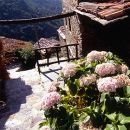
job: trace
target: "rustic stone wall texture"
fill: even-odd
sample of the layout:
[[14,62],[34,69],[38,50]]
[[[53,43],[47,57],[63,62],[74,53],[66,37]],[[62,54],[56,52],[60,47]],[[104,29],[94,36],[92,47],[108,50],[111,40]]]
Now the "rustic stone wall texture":
[[82,45],[83,51],[82,51],[84,56],[85,55],[89,52],[93,50],[99,50],[109,51],[113,52],[113,53],[118,55],[125,60],[128,65],[130,65],[130,35],[129,37],[130,31],[130,27],[129,20],[125,20],[119,21],[115,23],[107,25],[108,26],[103,26],[95,22],[84,16],[79,15],[79,18],[81,23]]
[[[69,18],[65,18],[64,23],[65,28],[66,32],[66,40],[67,44],[71,44],[78,43],[79,45],[79,50],[80,56],[86,56],[88,52],[92,51],[93,50],[97,50],[101,51],[102,50],[106,51],[110,51],[118,55],[125,60],[128,65],[130,65],[130,57],[129,59],[130,53],[130,35],[129,37],[130,32],[130,28],[129,19],[127,20],[123,20],[104,26],[98,23],[93,21],[85,16],[78,14],[76,14],[76,15]],[[62,0],[63,2],[63,12],[71,11],[77,4],[79,2],[84,1],[82,0]],[[74,48],[70,48],[70,50],[73,56],[75,53]]]
[[[64,19],[64,25],[66,33],[66,43],[69,44],[79,44],[78,51],[79,49],[79,57],[83,56],[82,55],[82,43],[81,45],[82,41],[80,27],[80,22],[78,16],[79,15],[74,15],[76,16],[72,16]],[[75,6],[76,8],[77,3],[78,5],[78,0],[62,0],[63,12],[67,12],[72,11]],[[68,48],[70,49],[70,53],[74,58],[75,54],[75,48],[73,47]]]

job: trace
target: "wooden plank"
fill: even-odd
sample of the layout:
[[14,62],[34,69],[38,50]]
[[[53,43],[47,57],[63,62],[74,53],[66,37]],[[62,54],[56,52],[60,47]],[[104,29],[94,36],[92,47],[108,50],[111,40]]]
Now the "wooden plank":
[[67,46],[71,46],[80,45],[78,44],[70,44],[68,45],[56,46],[44,48],[34,49],[37,50],[47,49],[56,48],[62,48]]
[[[49,65],[53,64],[58,63],[58,61],[53,61],[55,62],[50,62],[49,61]],[[40,66],[44,66],[48,65],[48,63],[43,63],[45,64],[39,64],[39,68]],[[59,62],[63,62],[68,61],[68,59],[64,60],[59,60]],[[76,58],[70,58],[70,60],[76,60]]]
[[73,11],[69,12],[57,15],[53,16],[43,17],[38,18],[24,19],[17,19],[13,20],[15,19],[11,20],[0,20],[0,25],[4,25],[15,24],[29,24],[42,22],[46,22],[47,21],[59,19],[72,16],[76,14],[74,13],[76,12]]

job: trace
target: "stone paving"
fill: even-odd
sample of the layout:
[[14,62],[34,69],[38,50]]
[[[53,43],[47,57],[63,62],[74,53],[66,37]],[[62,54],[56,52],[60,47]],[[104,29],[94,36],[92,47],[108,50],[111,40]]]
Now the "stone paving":
[[0,130],[37,130],[39,122],[44,118],[43,111],[40,110],[41,107],[40,106],[42,99],[42,98],[45,93],[44,88],[43,86],[48,85],[49,85],[50,81],[56,80],[59,76],[59,75],[61,68],[64,64],[64,63],[60,65],[57,65],[57,64],[42,68],[41,70],[42,72],[40,76],[38,72],[36,69],[35,69],[24,71],[17,72],[18,68],[19,67],[15,67],[13,68],[8,70],[11,79],[6,81],[6,88],[7,104],[5,109],[1,110],[0,111]]

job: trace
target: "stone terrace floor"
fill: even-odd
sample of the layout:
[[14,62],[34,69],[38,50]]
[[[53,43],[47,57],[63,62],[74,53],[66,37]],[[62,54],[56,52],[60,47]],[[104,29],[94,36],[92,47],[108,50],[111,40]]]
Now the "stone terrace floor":
[[0,111],[0,130],[37,130],[39,122],[44,118],[43,111],[40,110],[42,98],[45,93],[44,88],[45,85],[49,85],[50,81],[56,80],[59,76],[60,71],[62,67],[65,63],[63,63],[59,65],[57,64],[51,65],[48,67],[42,67],[41,71],[43,72],[39,75],[37,69],[35,69],[24,71],[17,72],[17,71],[19,68],[14,66],[9,69],[8,70],[8,71],[10,75],[10,80],[7,80],[6,83],[6,90],[7,104],[5,109],[1,110]]

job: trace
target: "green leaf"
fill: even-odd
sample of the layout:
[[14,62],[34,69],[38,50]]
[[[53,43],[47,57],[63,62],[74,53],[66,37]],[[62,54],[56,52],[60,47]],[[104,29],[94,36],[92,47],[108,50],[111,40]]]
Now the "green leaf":
[[42,126],[47,126],[49,123],[46,121],[44,121],[39,124],[39,128],[44,127]]
[[122,124],[126,124],[130,123],[130,117],[126,117],[125,115],[121,114],[118,115],[118,119],[121,125]]
[[101,94],[100,103],[103,102],[104,102],[105,98],[106,100],[106,95],[109,93],[103,93]]
[[123,125],[118,125],[118,130],[127,130],[127,128]]
[[90,118],[90,116],[86,113],[82,113],[80,117],[79,116],[79,121],[81,121],[82,122],[87,120],[87,122]]
[[52,122],[51,127],[54,128],[56,127],[57,119],[58,118],[53,118]]
[[71,128],[71,130],[79,130],[79,125],[77,124],[73,124]]
[[105,129],[103,130],[117,130],[116,126],[115,126],[111,124],[107,124]]
[[130,97],[130,86],[125,87],[123,88],[125,96],[128,97]]
[[94,101],[92,102],[91,103],[91,108],[94,110],[96,106],[96,102]]
[[80,86],[80,80],[78,78],[75,82],[75,84],[77,87],[78,89]]
[[102,113],[104,113],[106,109],[106,100],[103,101],[105,102],[103,102],[101,107]]
[[96,106],[94,111],[98,113],[100,112],[100,106]]
[[130,70],[128,70],[127,75],[130,75]]
[[72,85],[73,84],[71,80],[68,80],[67,83],[68,87]]
[[92,62],[91,65],[93,67],[94,67],[99,63],[95,62]]
[[116,121],[117,114],[115,113],[111,113],[113,114],[105,114],[106,117],[112,121]]
[[107,58],[110,59],[114,58],[113,57],[113,53],[112,52],[108,52],[107,54]]
[[70,93],[73,97],[74,96],[77,94],[77,87],[70,79],[67,83],[67,84],[69,88]]
[[94,113],[91,113],[90,117],[92,125],[98,127],[100,127],[103,123],[103,119],[101,114],[96,112],[92,112]]
[[90,108],[92,107],[85,107],[87,108],[83,108],[82,111],[87,112],[85,113],[90,114],[94,111]]
[[106,97],[108,93],[103,93],[101,94],[100,103],[102,104],[101,109],[103,113],[104,113],[104,112],[106,108]]
[[108,62],[114,64],[116,62],[113,60],[111,60]]
[[115,97],[116,102],[119,102],[120,101],[120,97]]
[[74,96],[77,94],[77,87],[74,83],[72,86],[73,87],[68,88],[70,89],[70,94]]

